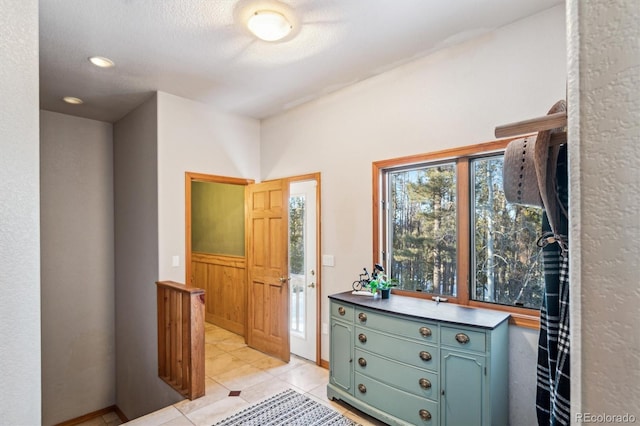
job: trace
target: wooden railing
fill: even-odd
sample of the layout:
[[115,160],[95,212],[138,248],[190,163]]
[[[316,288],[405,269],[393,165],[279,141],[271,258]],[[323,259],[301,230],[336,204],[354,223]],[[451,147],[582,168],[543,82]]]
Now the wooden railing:
[[192,400],[205,395],[204,309],[204,300],[205,290],[197,288],[193,288],[171,281],[157,282],[158,338],[158,371],[159,377],[184,396]]

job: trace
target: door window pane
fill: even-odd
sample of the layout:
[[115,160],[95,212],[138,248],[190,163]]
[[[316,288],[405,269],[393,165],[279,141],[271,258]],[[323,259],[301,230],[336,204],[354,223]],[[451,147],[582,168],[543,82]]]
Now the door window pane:
[[304,250],[305,246],[305,195],[291,195],[289,199],[289,265],[290,287],[290,326],[292,332],[304,334],[305,330],[305,326],[304,322],[305,316],[305,254]]
[[456,167],[453,162],[425,167],[388,172],[388,218],[387,263],[390,268],[390,276],[399,280],[398,289],[421,291],[445,295],[456,295]]
[[541,229],[542,217],[542,208],[528,207],[507,203],[504,195],[502,178],[503,156],[473,159],[471,163],[472,187],[472,259],[472,281],[470,298],[476,300],[538,309],[541,305],[543,280],[541,260],[537,260],[539,251],[536,241]]

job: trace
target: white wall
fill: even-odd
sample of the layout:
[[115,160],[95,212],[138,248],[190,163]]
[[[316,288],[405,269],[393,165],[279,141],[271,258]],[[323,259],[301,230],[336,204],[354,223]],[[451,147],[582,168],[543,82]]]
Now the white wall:
[[112,128],[111,124],[41,110],[40,135],[41,181],[41,249],[42,359],[42,425],[56,424],[115,404],[115,333],[114,280],[113,159]]
[[39,173],[38,22],[38,0],[15,1],[11,0],[0,0],[0,76],[0,91],[4,100],[0,103],[0,220],[0,285],[2,292],[0,303],[0,374],[3,384],[0,388],[0,421],[5,424],[38,425],[41,421],[40,301]]
[[[494,126],[543,115],[557,100],[565,97],[566,69],[565,20],[564,6],[559,6],[464,44],[444,50],[266,120],[262,124],[262,179],[268,179],[318,171],[322,172],[322,251],[335,256],[335,267],[323,267],[322,321],[328,323],[328,294],[348,290],[361,268],[372,264],[371,162],[380,160],[494,140]],[[513,327],[510,334],[512,339],[510,375],[519,384],[511,389],[511,424],[529,424],[535,417],[535,374],[537,333]],[[328,335],[322,335],[322,359],[328,359]]]
[[115,211],[116,352],[116,404],[130,420],[179,401],[182,397],[158,377],[157,356],[157,319],[156,282],[158,278],[158,210],[157,133],[157,96],[153,97],[123,118],[114,125],[114,189]]
[[[165,93],[158,92],[158,230],[159,252],[159,276],[161,280],[170,280],[185,283],[185,171],[241,178],[258,179],[260,175],[260,124],[258,120],[220,112],[204,104]],[[180,267],[172,267],[172,259],[176,255],[180,257]]]
[[637,0],[620,0],[613,2],[570,0],[568,4],[569,30],[569,152],[571,185],[570,202],[571,219],[570,240],[571,249],[572,395],[572,421],[580,413],[619,415],[630,414],[640,420],[640,332],[637,325],[640,312],[640,290],[638,277],[640,253],[640,82],[640,8]]
[[[186,171],[247,178],[259,178],[259,121],[219,112],[203,104],[159,92],[155,96],[114,125],[116,314],[117,380],[117,404],[130,420],[175,402],[182,398],[157,377],[157,315],[155,282],[162,279],[184,282],[185,226],[184,188]],[[180,256],[180,266],[175,268],[171,266],[172,255]]]

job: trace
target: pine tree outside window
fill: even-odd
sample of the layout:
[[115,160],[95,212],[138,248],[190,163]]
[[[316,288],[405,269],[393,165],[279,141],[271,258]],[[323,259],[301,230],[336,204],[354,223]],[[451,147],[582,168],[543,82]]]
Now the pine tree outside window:
[[499,155],[486,158],[471,159],[472,221],[472,275],[470,297],[474,300],[539,309],[542,301],[543,276],[542,263],[538,258],[539,250],[535,242],[541,232],[542,216],[542,209],[522,206],[507,203],[503,190],[502,178],[503,156]]
[[456,296],[456,191],[455,162],[436,165],[423,166],[406,170],[388,171],[389,189],[388,200],[389,258],[387,262],[391,278],[399,279],[399,289],[418,291],[452,296]]
[[539,327],[539,308],[541,304],[543,281],[541,262],[536,241],[541,231],[542,208],[518,206],[506,202],[502,186],[503,153],[509,139],[433,153],[377,162],[373,163],[374,201],[374,262],[383,263],[390,277],[398,279],[399,285],[392,291],[409,296],[427,298],[438,296],[447,298],[449,302],[512,312],[512,323],[535,328]]

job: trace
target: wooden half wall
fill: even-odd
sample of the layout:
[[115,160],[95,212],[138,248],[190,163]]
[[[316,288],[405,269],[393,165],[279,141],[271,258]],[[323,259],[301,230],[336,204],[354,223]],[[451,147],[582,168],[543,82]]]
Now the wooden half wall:
[[247,314],[247,304],[246,293],[247,289],[246,278],[246,257],[208,254],[193,252],[191,258],[191,268],[192,286],[205,290],[205,317],[206,321],[243,336],[245,336],[245,330]]
[[159,377],[181,394],[192,400],[205,395],[205,389],[204,315],[204,291],[196,288],[190,288],[182,284],[170,281],[157,282],[158,342],[158,373]]

